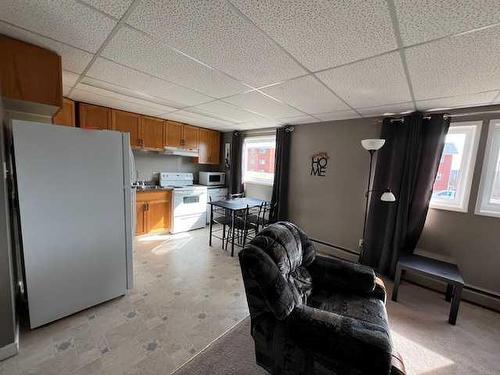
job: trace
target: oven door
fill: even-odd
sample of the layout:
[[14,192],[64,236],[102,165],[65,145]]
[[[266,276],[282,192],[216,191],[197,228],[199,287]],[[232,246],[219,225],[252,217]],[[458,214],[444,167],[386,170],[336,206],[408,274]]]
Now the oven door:
[[174,217],[179,216],[196,214],[205,212],[206,208],[207,198],[207,191],[182,191],[174,190]]

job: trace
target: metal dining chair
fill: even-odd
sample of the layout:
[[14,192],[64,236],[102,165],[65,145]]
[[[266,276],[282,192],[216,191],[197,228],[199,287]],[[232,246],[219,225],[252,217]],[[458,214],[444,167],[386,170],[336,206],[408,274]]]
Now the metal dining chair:
[[[226,229],[227,225],[231,229],[231,212],[227,209],[215,206],[214,205],[212,209],[213,211],[213,216],[212,221],[215,223],[222,225],[222,239],[221,237],[222,245],[223,250],[225,246],[225,242],[227,242],[226,233]],[[209,197],[209,201],[211,202],[213,198]],[[226,247],[227,249],[227,245],[226,243]]]

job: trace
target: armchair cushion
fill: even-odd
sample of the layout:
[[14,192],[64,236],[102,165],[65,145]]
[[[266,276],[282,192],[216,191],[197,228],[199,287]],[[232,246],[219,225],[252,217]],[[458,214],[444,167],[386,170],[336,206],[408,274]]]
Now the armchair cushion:
[[338,259],[317,256],[308,269],[312,277],[313,283],[316,287],[329,289],[334,288],[337,290],[364,294],[373,292],[375,288],[375,282],[376,276],[372,268]]
[[[365,321],[314,308],[306,305],[302,305],[295,308],[286,320],[286,337],[307,352],[312,353],[317,357],[321,358],[324,366],[335,368],[341,372],[350,374],[367,373],[374,375],[381,374],[387,375],[390,371],[391,357],[391,343],[389,331],[385,327]],[[287,352],[282,356],[287,359]]]

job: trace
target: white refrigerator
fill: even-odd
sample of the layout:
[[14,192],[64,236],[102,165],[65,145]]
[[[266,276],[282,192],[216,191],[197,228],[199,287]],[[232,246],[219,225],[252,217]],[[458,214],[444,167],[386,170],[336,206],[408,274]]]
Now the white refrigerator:
[[134,221],[134,196],[131,190],[131,177],[133,173],[133,157],[130,151],[128,135],[113,131],[90,130],[14,120],[11,123],[19,224],[25,294],[27,298],[30,327],[34,328],[122,295],[132,288],[133,278],[132,266]]

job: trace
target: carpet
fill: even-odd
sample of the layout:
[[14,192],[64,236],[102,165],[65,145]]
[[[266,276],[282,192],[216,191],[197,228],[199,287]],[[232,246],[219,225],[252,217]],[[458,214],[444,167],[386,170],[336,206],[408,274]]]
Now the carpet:
[[211,344],[172,374],[175,375],[205,375],[209,374],[228,375],[240,374],[241,375],[264,375],[269,374],[255,363],[254,345],[253,340],[250,334],[250,318],[247,317],[226,333]]

